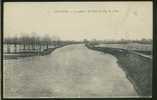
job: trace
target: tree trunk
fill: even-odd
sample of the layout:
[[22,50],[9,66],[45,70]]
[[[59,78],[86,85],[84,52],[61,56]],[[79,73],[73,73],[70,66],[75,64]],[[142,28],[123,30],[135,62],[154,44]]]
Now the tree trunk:
[[41,49],[41,44],[39,44],[39,52],[43,51],[41,50],[42,48]]
[[26,48],[25,42],[23,46],[24,47],[23,50],[27,49]]
[[7,53],[10,53],[10,47],[8,43],[7,46]]
[[46,49],[48,49],[48,42],[46,45]]
[[16,54],[17,50],[17,46],[15,42],[14,47],[14,51]]

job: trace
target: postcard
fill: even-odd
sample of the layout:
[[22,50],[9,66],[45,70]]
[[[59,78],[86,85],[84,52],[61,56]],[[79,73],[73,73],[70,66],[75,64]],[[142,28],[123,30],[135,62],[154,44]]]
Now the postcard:
[[153,29],[152,31],[153,23],[153,4],[151,1],[135,2],[132,1],[128,2],[123,1],[121,2],[98,2],[93,2],[4,2],[4,10],[3,14],[4,22],[4,29],[3,33],[4,37],[3,46],[3,90],[4,98],[126,98],[133,97],[138,98],[142,97],[151,98],[152,96],[152,43]]

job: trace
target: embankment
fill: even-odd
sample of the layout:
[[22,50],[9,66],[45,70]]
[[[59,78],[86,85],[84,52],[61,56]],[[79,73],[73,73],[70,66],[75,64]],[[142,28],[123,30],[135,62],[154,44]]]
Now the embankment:
[[152,59],[138,55],[130,51],[122,49],[118,49],[105,47],[96,47],[87,45],[85,46],[89,48],[90,49],[91,49],[99,51],[106,53],[109,53],[113,55],[118,58],[118,63],[125,72],[128,79],[131,81],[135,88],[137,92],[140,96],[152,96]]

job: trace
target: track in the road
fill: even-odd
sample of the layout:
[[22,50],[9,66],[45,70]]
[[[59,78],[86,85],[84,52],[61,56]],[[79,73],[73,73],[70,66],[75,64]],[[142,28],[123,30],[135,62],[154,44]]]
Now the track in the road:
[[70,45],[56,50],[49,55],[41,57],[35,57],[16,60],[9,60],[4,62],[4,85],[4,89],[5,97],[95,97],[128,96],[136,96],[137,94],[133,86],[130,82],[126,77],[124,72],[117,63],[117,59],[113,56],[109,54],[104,54],[96,51],[90,50],[83,45]]

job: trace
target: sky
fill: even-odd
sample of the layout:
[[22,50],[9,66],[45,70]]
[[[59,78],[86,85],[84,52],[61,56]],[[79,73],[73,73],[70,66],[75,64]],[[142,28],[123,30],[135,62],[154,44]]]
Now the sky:
[[105,40],[134,39],[143,39],[141,38],[152,39],[152,3],[151,1],[147,1],[143,2],[4,2],[4,37],[12,37],[16,36],[18,37],[26,35],[33,36],[39,36],[41,37],[48,36],[52,38],[55,36],[60,38],[62,40],[80,40],[87,39],[92,40],[90,39]]

